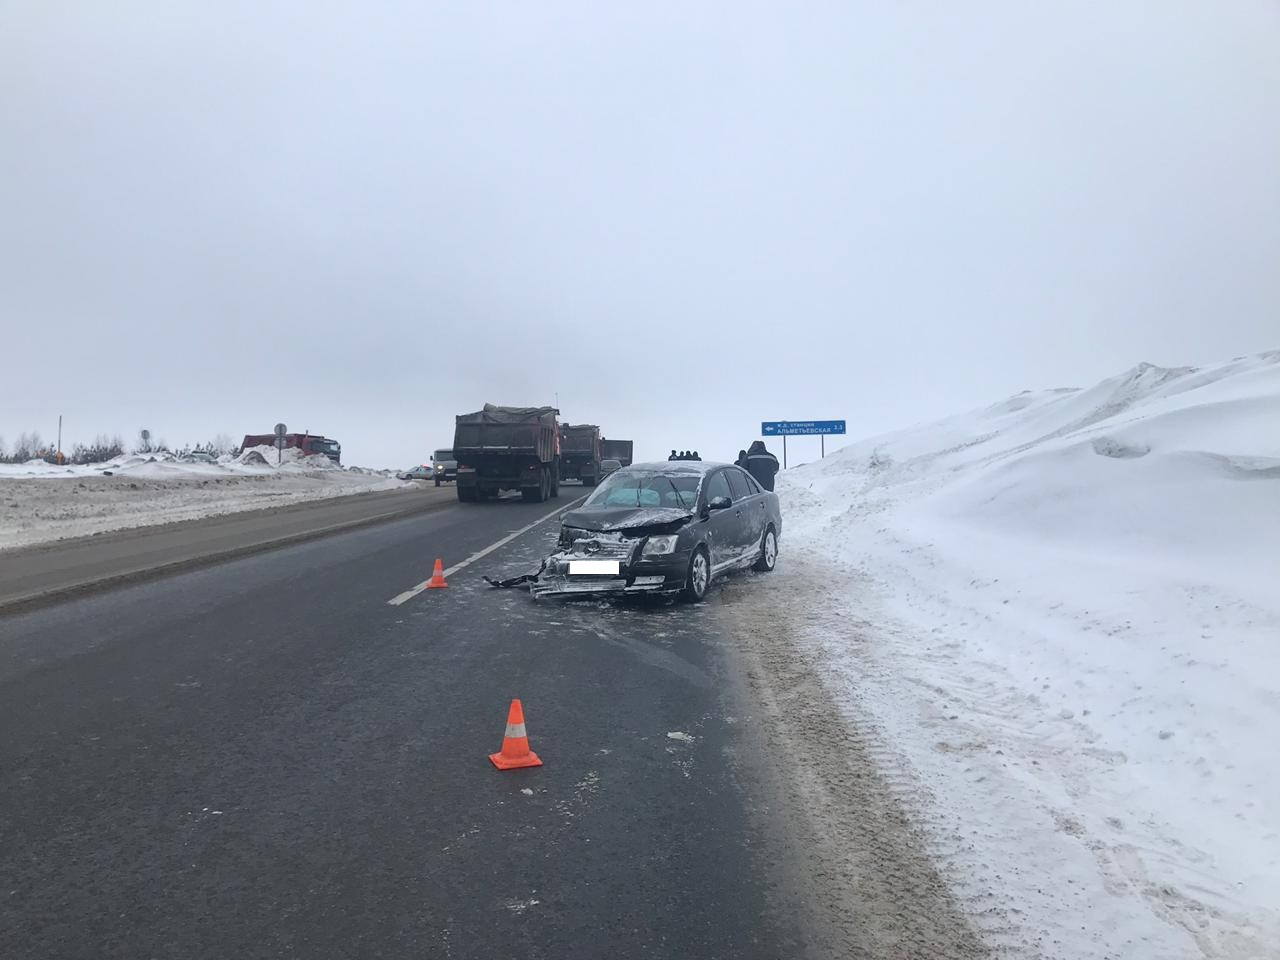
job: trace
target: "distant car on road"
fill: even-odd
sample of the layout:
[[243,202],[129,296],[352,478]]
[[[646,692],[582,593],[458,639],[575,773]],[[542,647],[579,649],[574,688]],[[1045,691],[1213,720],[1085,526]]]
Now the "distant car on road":
[[601,461],[601,477],[606,477],[622,468],[622,463],[616,459],[606,459]]
[[186,455],[183,459],[189,462],[212,463],[217,463],[217,457],[210,453],[203,451],[192,451]]
[[404,480],[428,480],[432,479],[434,475],[434,471],[432,467],[428,465],[417,465],[402,472],[397,475],[398,478]]
[[456,482],[457,476],[458,464],[452,450],[436,450],[433,455],[433,469],[436,486],[449,481]]
[[775,568],[782,525],[778,498],[736,466],[700,461],[676,461],[635,465],[618,470],[604,480],[580,508],[563,514],[558,553],[551,557],[531,589],[534,596],[569,595],[677,594],[690,602],[702,601],[714,577],[748,566],[765,573]]

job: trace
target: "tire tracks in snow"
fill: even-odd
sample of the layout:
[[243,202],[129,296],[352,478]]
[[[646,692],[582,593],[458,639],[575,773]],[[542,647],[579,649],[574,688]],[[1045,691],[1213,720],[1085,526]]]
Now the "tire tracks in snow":
[[783,880],[773,891],[773,909],[805,934],[807,956],[896,960],[975,960],[993,955],[969,918],[993,904],[960,903],[938,868],[908,797],[920,790],[912,774],[875,732],[849,725],[821,679],[817,666],[818,651],[801,643],[795,632],[795,606],[770,590],[761,595],[757,585],[735,578],[724,585],[714,601],[733,638],[742,673],[735,698],[742,701],[744,740],[737,757],[764,851]]

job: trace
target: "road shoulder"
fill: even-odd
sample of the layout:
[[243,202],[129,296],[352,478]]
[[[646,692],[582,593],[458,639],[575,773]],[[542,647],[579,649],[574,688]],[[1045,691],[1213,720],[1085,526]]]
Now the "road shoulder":
[[724,583],[716,605],[739,666],[735,693],[743,719],[743,738],[736,759],[744,782],[753,783],[752,814],[775,871],[785,880],[774,887],[772,909],[808,933],[808,956],[976,960],[990,954],[936,866],[905,797],[914,787],[909,772],[897,766],[892,750],[872,731],[849,726],[820,676],[817,650],[804,643],[796,629],[795,612],[780,594],[781,578],[747,575]]
[[453,489],[426,487],[347,495],[171,523],[129,528],[101,534],[0,551],[0,612],[30,609],[67,596],[188,569],[312,539],[359,527],[444,508],[456,502]]

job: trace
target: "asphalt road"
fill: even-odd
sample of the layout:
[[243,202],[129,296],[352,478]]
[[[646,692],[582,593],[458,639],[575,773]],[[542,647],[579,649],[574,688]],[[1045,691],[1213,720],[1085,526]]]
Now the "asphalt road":
[[25,548],[0,552],[0,609],[34,605],[49,598],[152,574],[159,569],[175,570],[253,552],[287,542],[297,542],[352,527],[436,509],[457,502],[453,488],[424,486],[345,496],[187,521],[140,527]]
[[[732,648],[714,598],[700,606],[533,603],[525,592],[489,589],[479,574],[521,572],[546,552],[557,527],[551,519],[452,574],[449,589],[423,591],[397,606],[387,602],[427,578],[436,556],[452,567],[572,500],[567,486],[558,502],[458,505],[0,617],[0,955],[6,958],[203,957],[749,958],[803,956],[807,932],[768,905],[781,876],[753,817],[731,673]],[[500,746],[509,700],[522,697],[532,746],[545,761],[541,768],[498,773],[486,758]]]

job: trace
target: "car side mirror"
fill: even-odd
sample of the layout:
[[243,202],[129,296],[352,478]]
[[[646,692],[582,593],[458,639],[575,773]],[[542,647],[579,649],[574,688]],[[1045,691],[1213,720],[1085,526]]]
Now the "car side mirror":
[[732,502],[730,498],[725,496],[718,496],[711,499],[708,504],[708,510],[713,511],[725,509],[732,506]]

